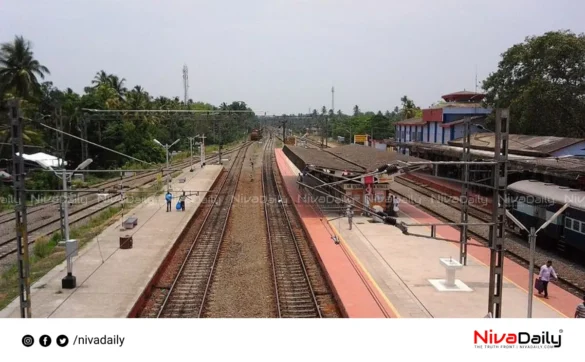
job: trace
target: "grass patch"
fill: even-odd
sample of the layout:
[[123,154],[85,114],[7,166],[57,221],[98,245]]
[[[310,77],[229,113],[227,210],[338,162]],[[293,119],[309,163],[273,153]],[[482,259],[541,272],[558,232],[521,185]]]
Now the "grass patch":
[[[136,196],[130,200],[125,202],[124,206],[120,205],[112,206],[96,215],[95,215],[84,225],[72,229],[70,233],[70,238],[78,240],[80,249],[109,226],[118,221],[117,217],[123,210],[125,211],[140,203],[148,197],[162,193],[162,182],[157,182],[151,187],[139,190]],[[31,276],[30,280],[31,286],[44,275],[66,259],[66,253],[64,247],[57,244],[63,239],[59,231],[48,236],[37,239],[30,249],[30,272]],[[4,308],[19,295],[19,287],[18,268],[16,263],[3,272],[0,276],[0,310]]]

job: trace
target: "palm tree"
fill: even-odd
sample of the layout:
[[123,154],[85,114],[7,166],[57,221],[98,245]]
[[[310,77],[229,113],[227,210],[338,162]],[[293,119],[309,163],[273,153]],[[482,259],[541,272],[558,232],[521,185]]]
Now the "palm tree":
[[102,71],[97,72],[92,81],[92,84],[94,84],[94,88],[104,84],[110,84],[110,75],[108,75],[104,70],[100,70]]
[[41,94],[41,86],[37,78],[37,76],[44,80],[46,74],[50,74],[50,70],[34,58],[30,41],[26,40],[21,36],[16,36],[12,43],[3,43],[0,47],[0,94],[10,92],[15,96],[25,99],[29,99]]
[[115,90],[122,101],[127,90],[124,86],[125,78],[121,78],[121,80],[118,76],[114,75],[110,75],[109,78],[109,85]]

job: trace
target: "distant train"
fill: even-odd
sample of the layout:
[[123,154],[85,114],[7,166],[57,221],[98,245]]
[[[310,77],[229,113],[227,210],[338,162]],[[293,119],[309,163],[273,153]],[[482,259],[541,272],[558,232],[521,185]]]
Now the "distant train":
[[261,139],[262,137],[262,130],[258,129],[254,129],[250,134],[250,140],[253,141],[257,141]]
[[[523,180],[512,184],[507,187],[510,211],[529,231],[531,226],[537,229],[568,202],[569,206],[564,212],[537,235],[537,244],[547,248],[553,248],[563,251],[577,250],[585,253],[585,191],[576,190],[549,183],[531,180]],[[508,220],[509,226],[518,229],[512,225],[511,220]]]

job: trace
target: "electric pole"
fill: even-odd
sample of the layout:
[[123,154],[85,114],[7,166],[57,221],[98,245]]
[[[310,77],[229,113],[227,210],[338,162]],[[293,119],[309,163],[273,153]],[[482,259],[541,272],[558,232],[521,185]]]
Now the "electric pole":
[[[63,132],[65,131],[63,127],[63,123],[61,111],[62,110],[60,105],[56,105],[55,112],[56,125],[60,132],[57,132],[57,145],[56,149],[58,150],[57,155],[61,158],[61,162],[60,166],[65,168],[65,160],[64,137]],[[61,236],[64,237],[65,231],[64,199],[62,197],[62,201],[59,203],[60,219],[60,226]]]
[[468,204],[469,206],[468,198],[469,166],[468,162],[470,161],[470,118],[466,118],[464,121],[464,130],[463,147],[462,160],[464,163],[461,168],[463,182],[460,200],[461,206],[461,223],[462,223],[460,235],[460,264],[467,265],[467,251],[468,225],[467,227],[468,219]]
[[504,264],[504,241],[507,195],[506,196],[507,178],[507,171],[508,151],[509,141],[508,137],[509,127],[509,109],[497,109],[496,114],[495,135],[496,141],[494,149],[494,157],[496,164],[493,169],[492,178],[493,184],[492,207],[492,225],[490,225],[490,241],[489,245],[490,249],[490,267],[488,311],[496,318],[501,318],[502,302],[502,290],[504,279],[503,262]]
[[188,137],[188,139],[190,143],[190,151],[191,155],[190,158],[191,162],[190,163],[191,167],[190,168],[190,172],[193,172],[193,145],[195,137]]
[[12,153],[13,167],[13,182],[15,202],[15,212],[16,234],[18,263],[21,318],[31,318],[30,283],[30,271],[27,226],[26,196],[25,185],[24,153],[23,136],[23,125],[19,99],[8,100],[9,116],[11,120]]

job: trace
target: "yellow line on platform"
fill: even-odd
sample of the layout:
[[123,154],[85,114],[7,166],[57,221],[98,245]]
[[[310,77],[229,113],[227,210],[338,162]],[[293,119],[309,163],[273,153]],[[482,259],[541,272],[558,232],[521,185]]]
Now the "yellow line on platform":
[[369,280],[380,294],[397,318],[402,318],[394,306],[387,297],[385,293],[381,289],[377,283],[355,254],[352,249],[339,232],[332,224],[329,220],[327,220],[330,226],[350,253],[353,259],[357,262],[360,267],[364,272]]

